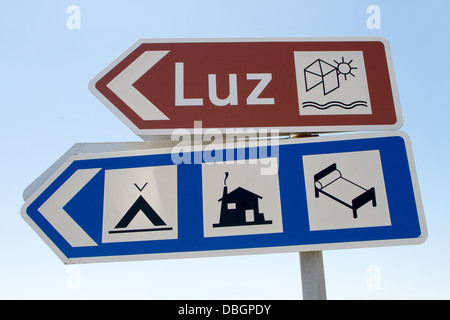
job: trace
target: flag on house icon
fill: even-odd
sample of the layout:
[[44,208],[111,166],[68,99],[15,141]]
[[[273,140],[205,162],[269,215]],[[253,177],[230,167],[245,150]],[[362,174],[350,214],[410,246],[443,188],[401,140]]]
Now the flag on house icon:
[[239,226],[251,225],[272,224],[272,220],[265,220],[264,214],[259,211],[259,200],[264,198],[263,197],[241,187],[239,187],[229,193],[226,183],[228,176],[228,172],[225,173],[223,197],[217,200],[221,203],[220,221],[216,224],[212,224],[214,228],[220,227]]

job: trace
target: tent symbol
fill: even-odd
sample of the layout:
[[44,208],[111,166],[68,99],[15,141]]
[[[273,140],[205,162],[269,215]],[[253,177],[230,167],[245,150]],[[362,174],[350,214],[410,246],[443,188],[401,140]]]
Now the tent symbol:
[[[115,227],[114,230],[109,231],[110,234],[119,233],[145,232],[148,231],[157,231],[172,230],[172,227],[168,227],[164,221],[156,212],[146,200],[140,195],[130,208],[125,214]],[[148,219],[154,226],[153,228],[139,229],[126,229],[130,223],[136,216],[139,212],[143,212]],[[135,184],[136,187],[141,191],[144,189],[147,184],[147,182],[141,189]]]

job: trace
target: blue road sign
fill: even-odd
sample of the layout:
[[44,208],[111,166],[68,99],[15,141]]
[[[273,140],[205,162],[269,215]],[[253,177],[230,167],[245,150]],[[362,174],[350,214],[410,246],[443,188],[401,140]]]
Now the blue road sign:
[[211,256],[260,253],[289,252],[423,243],[428,236],[409,139],[403,132],[395,132],[289,139],[264,145],[256,141],[244,146],[210,144],[199,149],[179,145],[164,149],[141,149],[138,142],[134,150],[116,148],[115,152],[74,154],[27,198],[20,214],[65,263],[75,263]]

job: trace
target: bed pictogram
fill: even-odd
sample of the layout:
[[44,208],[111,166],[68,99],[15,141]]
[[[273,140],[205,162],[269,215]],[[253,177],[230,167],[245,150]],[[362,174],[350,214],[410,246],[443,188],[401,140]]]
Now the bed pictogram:
[[321,194],[326,196],[351,209],[353,213],[353,218],[358,218],[357,210],[371,201],[373,208],[377,206],[375,191],[374,187],[367,189],[356,183],[348,179],[346,179],[338,169],[336,163],[332,164],[314,175],[314,186],[315,198],[319,198]]

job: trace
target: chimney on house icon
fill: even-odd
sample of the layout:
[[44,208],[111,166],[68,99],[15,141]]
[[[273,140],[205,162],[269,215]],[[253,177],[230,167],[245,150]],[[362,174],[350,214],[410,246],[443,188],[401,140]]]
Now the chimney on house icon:
[[227,178],[228,180],[229,172],[225,172],[224,185],[223,194],[222,198],[226,196],[228,192],[228,188],[226,184]]

